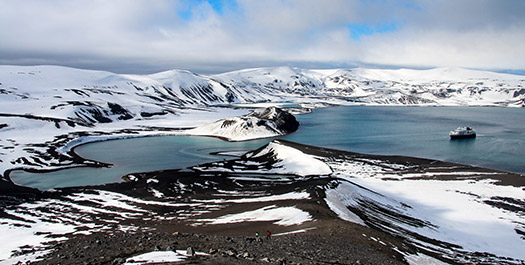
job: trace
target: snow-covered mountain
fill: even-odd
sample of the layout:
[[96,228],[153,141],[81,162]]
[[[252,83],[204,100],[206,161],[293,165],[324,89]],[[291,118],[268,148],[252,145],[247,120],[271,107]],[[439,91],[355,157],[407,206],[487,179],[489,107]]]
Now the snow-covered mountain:
[[[240,216],[261,216],[261,212],[291,212],[271,220],[252,220],[278,222],[301,213],[303,217],[296,225],[315,220],[310,204],[304,209],[289,206],[278,208],[272,205],[278,200],[319,198],[342,219],[371,227],[395,237],[416,249],[419,257],[424,254],[455,263],[522,264],[524,259],[523,183],[505,184],[507,179],[522,179],[514,174],[422,159],[363,155],[302,145],[283,141],[274,141],[267,145],[233,159],[194,166],[185,183],[167,175],[159,181],[156,175],[140,183],[147,194],[138,198],[110,190],[57,190],[44,193],[27,189],[28,201],[10,201],[1,220],[0,232],[15,238],[1,252],[1,258],[21,259],[25,253],[43,250],[40,245],[53,240],[60,240],[66,234],[75,236],[114,230],[131,231],[138,230],[135,220],[155,221],[164,226],[172,225],[171,220],[188,220],[204,225],[224,224]],[[176,70],[149,75],[126,75],[53,66],[0,66],[0,175],[14,168],[45,170],[81,165],[100,166],[98,162],[85,160],[72,152],[72,148],[84,142],[109,138],[171,133],[190,127],[186,132],[230,138],[234,136],[244,139],[264,136],[268,132],[295,130],[289,116],[273,108],[247,115],[250,110],[220,107],[226,105],[271,105],[279,102],[294,103],[369,104],[385,104],[525,106],[525,77],[520,76],[462,69],[441,68],[429,70],[388,70],[366,69],[306,70],[286,67],[251,69],[207,76]],[[284,184],[318,175],[326,183],[313,189],[309,181],[302,191],[294,185],[292,190],[277,194],[265,194],[267,186],[256,184],[245,188],[253,194],[252,187],[260,187],[263,195],[225,200],[224,194],[233,194],[234,183],[247,174],[263,174],[283,175]],[[206,193],[212,195],[209,201],[183,201],[179,194],[188,189],[190,195],[207,185],[223,185],[224,176],[217,182],[202,178],[197,185],[195,176],[200,171],[207,178],[217,172],[231,174],[232,182]],[[213,216],[225,203],[270,202],[263,208],[233,214],[228,208],[224,214]],[[4,182],[3,190],[26,189]],[[407,258],[415,256],[391,246]],[[367,238],[386,245],[382,240],[363,234]],[[114,220],[134,221],[123,226]],[[210,219],[201,215],[211,213]],[[56,223],[57,217],[64,224]]]
[[252,96],[250,91],[233,89],[222,83],[209,77],[200,76],[186,71],[174,70],[146,76],[126,75],[119,75],[107,72],[81,70],[54,66],[19,67],[3,66],[0,70],[1,113],[31,115],[58,119],[89,126],[98,123],[107,123],[120,120],[142,119],[176,113],[179,108],[190,106],[204,106],[232,102],[252,102],[260,99]]
[[209,76],[195,74],[187,71],[173,70],[150,75],[123,75],[107,72],[83,70],[54,66],[0,66],[0,114],[30,115],[57,119],[58,123],[62,121],[89,126],[98,123],[107,123],[119,120],[142,119],[176,113],[182,107],[208,106],[222,104],[289,101],[302,102],[326,101],[331,103],[392,104],[475,105],[525,106],[525,77],[521,76],[455,68],[440,68],[429,70],[396,70],[362,69],[308,70],[285,67],[250,69]]
[[[68,142],[83,136],[103,136],[119,134],[162,134],[179,128],[197,127],[222,118],[245,115],[250,111],[244,109],[224,108],[233,104],[237,106],[247,105],[254,106],[277,105],[284,102],[315,106],[319,103],[339,104],[448,105],[525,106],[525,76],[452,68],[440,68],[428,70],[410,70],[352,69],[312,70],[283,67],[249,69],[214,75],[201,75],[179,70],[172,70],[149,75],[126,75],[100,71],[83,70],[57,66],[0,66],[0,175],[8,169],[21,167],[47,169],[76,164],[74,155],[66,153]],[[202,131],[198,134],[212,135]],[[227,135],[220,135],[226,138],[234,138]]]
[[411,70],[407,69],[393,70],[359,68],[355,69],[309,70],[284,67],[236,71],[214,76],[217,79],[234,87],[251,87],[261,89],[270,89],[275,94],[284,97],[294,97],[303,100],[319,100],[349,102],[364,104],[384,104],[401,105],[420,104],[443,105],[487,105],[510,106],[524,106],[525,92],[525,77],[517,75],[502,74],[491,72],[470,70],[458,68],[439,68],[428,70]]

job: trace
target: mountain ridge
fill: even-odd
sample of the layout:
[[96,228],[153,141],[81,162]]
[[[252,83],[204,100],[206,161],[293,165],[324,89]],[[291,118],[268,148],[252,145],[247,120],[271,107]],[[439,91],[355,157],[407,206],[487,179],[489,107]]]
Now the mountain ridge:
[[175,114],[181,109],[192,107],[203,107],[230,104],[273,102],[316,103],[320,102],[332,104],[395,105],[480,106],[525,107],[525,76],[455,68],[438,68],[427,70],[415,70],[407,69],[391,70],[362,68],[322,70],[283,67],[253,68],[213,75],[202,75],[183,70],[170,70],[148,75],[133,75],[78,69],[59,66],[4,66],[0,67],[0,113],[32,115],[63,119],[92,125],[120,120],[148,118],[157,115]]
[[320,107],[330,105],[394,105],[437,106],[486,106],[525,107],[525,76],[495,73],[456,68],[441,68],[426,70],[390,70],[359,68],[323,70],[277,67],[247,69],[214,75],[202,75],[183,70],[170,70],[149,75],[129,75],[56,66],[0,66],[0,146],[0,171],[19,167],[46,168],[65,165],[62,161],[55,158],[48,158],[46,145],[59,147],[80,135],[149,134],[161,134],[178,129],[200,126],[226,117],[246,115],[248,110],[224,107],[261,107],[285,105],[301,105],[307,107]]

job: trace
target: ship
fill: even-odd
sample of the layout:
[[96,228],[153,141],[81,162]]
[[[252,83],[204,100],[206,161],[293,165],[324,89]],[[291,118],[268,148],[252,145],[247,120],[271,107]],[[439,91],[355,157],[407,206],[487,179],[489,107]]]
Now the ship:
[[470,127],[458,127],[458,128],[452,131],[450,131],[449,135],[451,139],[456,139],[471,138],[475,138],[476,136],[476,132]]

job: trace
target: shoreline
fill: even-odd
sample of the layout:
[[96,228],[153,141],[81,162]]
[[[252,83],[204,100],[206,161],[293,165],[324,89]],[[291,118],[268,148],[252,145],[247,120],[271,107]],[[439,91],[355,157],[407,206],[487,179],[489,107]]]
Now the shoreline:
[[[159,127],[145,127],[138,129],[123,129],[111,132],[85,131],[75,132],[71,134],[61,135],[51,143],[52,147],[48,152],[51,152],[52,159],[57,159],[61,160],[62,156],[66,155],[69,164],[52,166],[47,166],[47,168],[37,168],[33,167],[29,164],[4,170],[3,175],[7,181],[14,183],[9,176],[10,172],[17,170],[21,170],[32,173],[41,173],[52,172],[65,169],[84,167],[100,168],[103,167],[110,167],[111,163],[104,162],[93,159],[83,158],[75,152],[75,149],[86,144],[109,141],[137,138],[149,137],[178,136],[211,137],[222,140],[226,142],[240,142],[273,138],[293,133],[296,131],[274,131],[271,134],[259,136],[255,135],[247,138],[239,139],[218,135],[195,132],[187,132],[200,128],[198,127],[181,127],[177,128]],[[71,137],[68,142],[58,144],[58,140]],[[265,123],[274,121],[275,117],[268,119],[260,119]],[[265,111],[272,109],[274,112],[276,108],[280,113],[281,110],[275,107],[267,107]],[[294,116],[282,110],[282,112],[290,116],[294,122],[296,122]],[[255,113],[257,109],[246,107],[246,109],[252,109],[251,115]],[[221,122],[223,120],[217,120],[208,124]],[[286,126],[286,124],[282,124],[279,126]],[[250,115],[240,116],[245,117]],[[284,122],[289,124],[289,121]],[[277,128],[271,128],[273,130]]]
[[[161,250],[174,251],[191,247],[211,255],[188,258],[188,262],[198,262],[204,264],[257,264],[266,260],[277,263],[285,261],[291,264],[345,263],[384,264],[418,264],[420,260],[440,261],[450,263],[473,262],[506,263],[523,262],[519,255],[484,249],[469,248],[477,238],[465,240],[448,232],[439,230],[448,224],[431,213],[420,209],[422,200],[411,196],[416,190],[399,190],[403,183],[420,185],[434,193],[432,182],[443,189],[436,196],[457,195],[466,196],[483,207],[489,207],[507,215],[505,220],[514,220],[513,238],[525,234],[525,227],[519,226],[525,205],[515,191],[525,187],[525,175],[442,161],[415,157],[363,154],[275,139],[268,144],[227,160],[199,164],[183,169],[130,173],[134,178],[121,177],[122,182],[74,187],[56,188],[46,191],[19,186],[10,180],[9,170],[4,174],[11,182],[0,182],[0,190],[6,190],[0,201],[3,226],[18,227],[39,244],[21,245],[11,249],[15,255],[8,259],[14,262],[20,257],[32,264],[76,264],[80,262],[121,264],[124,260],[134,255]],[[140,137],[174,136],[183,134],[154,134],[144,134],[149,128],[91,135],[81,132],[82,138],[74,138],[61,146],[55,146],[58,155],[67,154],[72,162],[84,164],[75,167],[102,167],[110,164],[83,158],[74,151],[77,147],[90,143]],[[265,246],[251,244],[254,231],[284,234]],[[65,228],[46,230],[23,230],[33,225],[25,221],[37,218],[36,224],[48,224],[48,217],[62,220],[57,225]],[[488,196],[470,188],[470,184],[498,190]],[[353,246],[355,253],[349,253],[341,247],[340,242]],[[303,216],[302,220],[292,221],[291,213]],[[87,250],[82,242],[91,242]],[[101,255],[98,245],[106,248]],[[330,171],[323,170],[320,164],[324,164]],[[504,193],[505,189],[512,190],[511,194]],[[304,172],[296,170],[311,167]],[[427,214],[418,216],[420,210]],[[217,136],[205,136],[224,140]]]
[[[136,200],[141,209],[141,218],[126,217],[115,226],[109,220],[123,213],[85,213],[98,226],[108,226],[106,230],[68,234],[67,240],[53,243],[44,248],[53,252],[45,257],[43,263],[77,263],[83,261],[110,263],[115,260],[155,250],[192,248],[212,254],[204,257],[200,256],[188,259],[204,264],[222,263],[256,264],[269,256],[265,253],[273,251],[274,262],[281,259],[308,264],[328,262],[355,262],[393,264],[404,262],[412,255],[423,255],[447,262],[458,262],[440,255],[438,249],[428,250],[418,247],[399,234],[392,234],[376,221],[369,219],[368,210],[356,208],[351,210],[364,221],[365,226],[346,221],[328,204],[327,192],[333,193],[333,188],[349,185],[365,192],[372,192],[371,187],[354,179],[346,179],[335,176],[283,176],[282,181],[270,178],[237,178],[245,173],[240,162],[251,159],[245,155],[224,162],[223,168],[236,168],[231,173],[214,170],[192,171],[169,170],[135,173],[136,179],[132,181],[93,186],[59,188],[45,192],[23,188],[8,195],[13,199],[1,201],[4,208],[1,216],[9,218],[11,211],[19,205],[52,201],[72,203],[84,207],[104,201],[107,196],[113,197],[130,196],[126,203]],[[435,160],[398,156],[369,155],[312,146],[281,140],[273,140],[278,144],[298,150],[309,156],[336,161],[343,158],[389,167],[406,175],[431,173],[428,177],[411,177],[396,179],[384,176],[384,181],[461,181],[468,180],[477,182],[492,179],[495,185],[525,188],[525,178],[514,174]],[[238,213],[285,207],[293,207],[309,214],[313,220],[288,226],[277,225],[271,221],[246,221],[213,225],[203,224],[201,220],[212,220]],[[274,234],[305,230],[303,233],[282,236],[282,241],[275,240],[263,247],[245,242],[252,237],[255,230],[263,231],[270,230]],[[276,251],[289,242],[312,242],[312,247],[306,248],[315,260],[304,259],[304,254],[288,254],[305,248],[301,245],[293,244],[292,248],[284,252]],[[340,245],[341,240],[372,256],[363,256],[342,252]],[[295,200],[263,199],[281,196],[296,192],[309,193],[305,199]],[[495,199],[486,203],[503,209],[521,211],[508,201]],[[96,250],[82,249],[83,242],[91,242],[95,245],[105,244],[104,261],[97,259],[102,255]],[[188,218],[172,212],[171,207],[180,207],[192,217]],[[455,253],[460,257],[475,255],[469,252],[460,251]],[[70,200],[79,197],[95,197],[86,201]],[[480,175],[466,176],[456,172],[472,172]],[[352,231],[351,235],[336,233],[343,230]],[[325,254],[315,252],[322,244]],[[128,251],[118,250],[121,245],[128,246]],[[372,262],[371,257],[381,257],[381,261]],[[439,244],[458,251],[456,246]],[[242,257],[247,251],[253,260]],[[396,212],[400,220],[408,218]],[[245,167],[249,169],[254,164],[250,161]],[[264,151],[263,147],[251,152]],[[498,256],[488,256],[499,261]],[[434,240],[421,238],[429,243]],[[272,174],[261,172],[260,176]],[[232,248],[236,254],[230,256]],[[284,174],[276,172],[275,177]],[[225,249],[224,244],[232,245]],[[180,236],[173,236],[176,231]],[[125,206],[124,212],[130,210]],[[251,158],[254,162],[259,158]],[[205,164],[197,166],[205,168]]]
[[[21,165],[5,169],[3,173],[15,170],[24,170],[30,172],[50,172],[73,167],[82,167],[86,166],[91,167],[92,165],[84,163],[90,161],[101,164],[101,166],[106,166],[110,164],[92,159],[87,159],[79,157],[75,152],[70,152],[70,150],[88,143],[139,137],[153,137],[185,135],[196,136],[215,137],[222,140],[232,141],[225,137],[214,135],[198,135],[186,134],[183,132],[196,127],[174,127],[176,128],[143,126],[143,128],[127,129],[123,129],[105,132],[106,131],[81,131],[71,132],[67,134],[55,136],[55,139],[49,142],[52,146],[53,150],[48,150],[55,161],[52,160],[48,161],[39,155],[36,156],[42,160],[41,164],[33,166],[31,164]],[[478,165],[471,163],[460,163],[461,164],[469,164],[467,165],[482,167],[498,171],[502,171],[514,174],[525,175],[525,172],[519,171],[508,170],[500,168],[489,167],[482,165]],[[109,139],[105,139],[83,142],[69,146],[70,143],[86,137],[103,138],[107,137]],[[259,137],[242,140],[239,142],[260,139],[272,138],[272,136],[267,137]],[[353,105],[329,105],[330,108],[337,107],[347,107]],[[66,143],[60,143],[64,137],[73,137]],[[408,105],[402,107],[430,107],[419,105]],[[377,106],[392,107],[396,107],[399,105],[389,105],[381,104]],[[445,108],[452,107],[459,107],[458,106],[430,106],[433,107],[441,107]],[[419,156],[403,155],[411,157],[421,157]],[[253,108],[253,106],[245,107],[247,109]],[[66,164],[60,166],[65,160]],[[50,166],[49,163],[57,165]],[[436,158],[427,158],[431,160]],[[72,163],[78,165],[69,165]],[[168,133],[174,131],[176,133]],[[61,157],[65,155],[65,159]],[[101,167],[96,165],[93,167]]]
[[[17,170],[21,170],[32,173],[44,173],[53,172],[75,168],[97,168],[112,167],[111,163],[104,162],[92,159],[84,158],[76,153],[75,149],[84,145],[101,142],[114,141],[125,139],[153,137],[176,136],[209,137],[219,139],[226,142],[240,142],[263,139],[273,139],[299,146],[307,146],[313,148],[325,149],[334,152],[344,152],[365,157],[374,157],[382,159],[391,159],[394,161],[399,159],[403,161],[417,160],[424,161],[434,161],[447,163],[461,167],[468,167],[492,171],[507,175],[507,177],[499,177],[499,183],[508,183],[501,185],[506,185],[510,183],[517,183],[509,185],[525,186],[525,173],[514,172],[478,166],[438,160],[437,159],[398,155],[392,155],[370,154],[360,153],[316,146],[300,143],[295,143],[287,140],[277,139],[282,136],[276,136],[237,141],[232,141],[224,137],[213,135],[195,135],[179,133],[173,134],[167,134],[124,135],[120,135],[96,136],[89,135],[74,139],[64,146],[67,150],[66,154],[72,158],[74,165],[70,165],[60,166],[56,168],[45,168],[41,169],[35,168],[12,168],[4,171],[4,178],[12,184],[22,187],[31,188],[15,183],[10,177],[10,172]],[[86,141],[82,141],[66,148],[72,142],[74,142],[85,137],[94,139]],[[133,172],[126,175],[140,174],[145,172]],[[188,128],[177,128],[181,131],[188,130]],[[221,151],[217,151],[215,155],[220,155]],[[167,170],[183,170],[175,168]],[[268,173],[263,173],[260,175],[268,175]],[[126,177],[121,175],[121,178]],[[440,177],[444,179],[447,177]]]

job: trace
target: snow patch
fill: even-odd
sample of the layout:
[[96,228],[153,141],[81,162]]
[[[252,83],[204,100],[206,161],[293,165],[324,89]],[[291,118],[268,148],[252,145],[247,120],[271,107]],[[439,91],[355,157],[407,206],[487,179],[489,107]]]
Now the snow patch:
[[420,253],[417,254],[408,255],[404,255],[407,262],[411,265],[447,265],[448,263],[443,262],[439,260],[424,254]]
[[274,205],[270,205],[256,210],[222,216],[214,219],[203,219],[197,220],[205,223],[214,225],[217,224],[223,224],[245,222],[270,221],[277,225],[286,226],[299,225],[305,222],[312,221],[312,217],[309,213],[294,207],[278,207]]
[[206,125],[201,126],[185,131],[189,135],[212,136],[224,138],[230,141],[243,141],[256,139],[273,137],[290,133],[296,130],[299,125],[292,115],[280,109],[272,107],[261,109],[257,109],[245,116],[228,118],[219,120]]
[[196,202],[209,203],[244,203],[267,202],[273,201],[290,200],[305,200],[310,199],[310,194],[306,192],[292,192],[283,194],[267,196],[249,198],[233,199],[226,199],[204,200],[192,200]]
[[296,230],[288,232],[279,233],[271,235],[273,236],[271,237],[276,237],[286,235],[296,234],[301,233],[306,233],[308,231],[316,229],[316,227],[311,227],[309,228]]
[[264,149],[257,153],[247,155],[248,158],[252,159],[260,157],[267,154],[273,155],[277,161],[273,168],[266,173],[291,174],[302,176],[315,175],[327,175],[332,173],[332,169],[325,163],[311,155],[306,154],[299,150],[285,145],[275,140],[267,145]]
[[[166,263],[173,262],[180,262],[191,256],[187,254],[187,252],[183,250],[177,250],[175,251],[155,251],[142,254],[126,259],[124,265],[148,264]],[[195,255],[208,255],[208,254],[201,252],[195,252]]]

